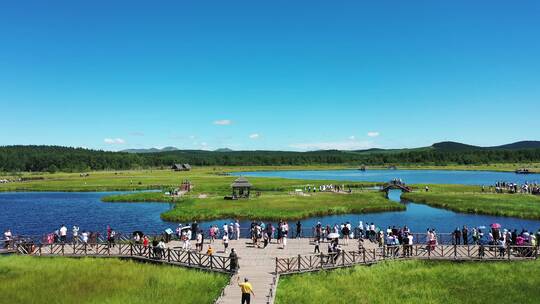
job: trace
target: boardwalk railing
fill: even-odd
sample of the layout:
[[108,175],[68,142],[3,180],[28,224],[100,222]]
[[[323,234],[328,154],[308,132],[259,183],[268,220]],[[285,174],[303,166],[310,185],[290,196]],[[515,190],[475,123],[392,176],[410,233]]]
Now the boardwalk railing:
[[175,265],[227,273],[232,272],[229,257],[213,255],[208,255],[190,251],[171,249],[169,248],[161,249],[150,246],[146,247],[134,244],[117,244],[113,246],[106,244],[54,244],[38,245],[21,243],[16,246],[17,253],[41,256],[55,256],[78,257],[90,256],[91,257],[110,257],[129,258],[148,261],[165,263]]
[[[436,237],[439,244],[453,245],[455,243],[455,239],[452,233],[437,233]],[[14,239],[20,239],[31,240],[37,243],[48,244],[47,235],[28,235],[24,236],[15,236]],[[316,238],[317,235],[315,227],[306,227],[302,227],[298,236],[301,238]],[[125,242],[133,242],[133,235],[129,233],[125,233],[117,232],[114,239],[116,243]],[[424,243],[427,237],[425,232],[412,232],[414,243]],[[105,234],[98,233],[95,238],[89,238],[88,242],[95,243],[107,243],[108,241],[105,232]],[[251,230],[248,228],[240,228],[240,238],[251,238]],[[287,236],[290,238],[296,238],[297,234],[296,227],[294,227],[294,223],[291,223]],[[352,227],[352,235],[354,239],[358,239],[361,235],[359,227]],[[66,241],[70,243],[75,242],[82,242],[81,233],[78,234],[80,235],[76,238],[69,236]],[[158,239],[165,238],[164,234],[154,233],[156,234],[146,234],[151,239]],[[472,236],[472,231],[469,231],[467,238],[467,243],[471,244],[475,243]],[[223,231],[221,228],[216,238],[219,239],[223,236]],[[204,232],[207,239],[209,238],[208,227],[205,227]],[[175,234],[170,235],[171,239],[178,240],[178,236]],[[230,237],[231,240],[236,239],[236,232],[234,232]],[[273,234],[272,239],[277,238],[277,226],[276,230]],[[364,235],[367,234],[365,230],[363,232],[365,241],[370,238]],[[324,239],[327,233],[320,235],[321,239]],[[463,237],[460,238],[460,243],[463,244]],[[330,232],[334,231],[332,225]],[[375,235],[371,236],[374,240]]]
[[538,256],[538,248],[531,246],[509,246],[502,248],[498,246],[458,245],[438,245],[434,247],[428,247],[425,245],[412,245],[408,246],[387,246],[375,249],[355,251],[327,254],[299,255],[295,257],[281,258],[275,258],[275,274],[286,274],[307,272],[346,267],[357,265],[370,265],[385,260],[408,259],[447,260],[475,261],[486,260],[491,261],[536,259]]

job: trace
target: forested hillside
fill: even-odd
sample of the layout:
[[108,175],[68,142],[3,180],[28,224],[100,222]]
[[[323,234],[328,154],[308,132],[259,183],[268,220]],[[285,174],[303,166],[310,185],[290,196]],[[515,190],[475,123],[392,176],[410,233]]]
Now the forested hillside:
[[139,154],[120,152],[111,152],[85,149],[54,146],[6,146],[0,148],[0,171],[8,172],[25,171],[63,171],[72,172],[113,169],[117,170],[156,167],[167,167],[174,163],[189,163],[196,166],[234,165],[299,165],[322,164],[345,164],[355,166],[362,164],[369,165],[379,165],[422,164],[431,165],[460,164],[475,164],[529,162],[540,162],[540,149],[467,149],[463,150],[431,148],[407,150],[359,152],[328,150],[324,151],[302,152],[267,151],[232,151],[220,152],[216,151],[184,150]]

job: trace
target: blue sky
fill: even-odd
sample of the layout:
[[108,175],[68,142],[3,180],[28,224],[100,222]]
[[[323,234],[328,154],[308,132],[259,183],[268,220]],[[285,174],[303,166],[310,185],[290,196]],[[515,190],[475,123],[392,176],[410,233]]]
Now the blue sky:
[[264,149],[289,150],[388,148],[427,146],[438,141],[451,140],[480,145],[496,145],[525,139],[538,140],[540,97],[540,7],[539,1],[376,1],[183,1],[160,1],[159,5],[145,1],[13,1],[0,3],[0,145],[25,144],[51,144],[113,150],[131,148],[172,146],[189,149],[213,149],[227,147],[238,150]]

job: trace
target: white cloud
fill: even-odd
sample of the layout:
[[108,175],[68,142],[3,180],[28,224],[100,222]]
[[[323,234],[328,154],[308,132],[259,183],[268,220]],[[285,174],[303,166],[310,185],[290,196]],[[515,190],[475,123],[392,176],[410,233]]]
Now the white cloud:
[[217,125],[231,125],[232,123],[232,121],[227,119],[223,120],[218,120],[214,121],[214,124]]
[[371,131],[367,133],[367,136],[372,137],[377,137],[381,134],[379,132],[375,131]]
[[124,139],[120,138],[105,138],[104,141],[106,144],[117,145],[121,145],[126,143],[126,141]]
[[261,136],[259,134],[255,133],[248,136],[250,137],[248,138],[253,139],[257,139]]
[[374,148],[376,146],[372,142],[368,141],[364,141],[348,140],[349,141],[325,142],[300,143],[298,143],[289,145],[290,147],[303,150],[329,150],[333,149],[340,150],[357,150]]

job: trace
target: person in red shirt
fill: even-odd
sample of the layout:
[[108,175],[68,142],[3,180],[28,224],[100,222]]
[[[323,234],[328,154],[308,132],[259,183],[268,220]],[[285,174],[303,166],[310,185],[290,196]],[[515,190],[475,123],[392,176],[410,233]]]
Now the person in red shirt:
[[145,235],[143,239],[144,254],[146,254],[149,244],[149,240],[147,236]]

